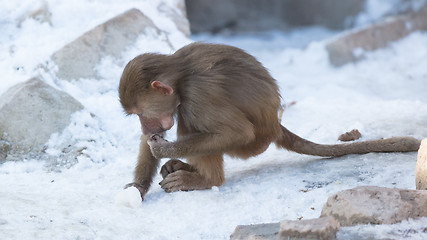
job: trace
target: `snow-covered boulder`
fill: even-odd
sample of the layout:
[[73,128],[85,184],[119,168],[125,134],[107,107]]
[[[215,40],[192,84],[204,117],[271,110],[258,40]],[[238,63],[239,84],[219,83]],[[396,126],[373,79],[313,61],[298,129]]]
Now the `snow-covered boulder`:
[[2,162],[2,160],[6,159],[7,155],[10,150],[10,143],[7,142],[3,140],[0,140],[0,162]]
[[330,216],[335,218],[343,226],[351,226],[361,224],[393,224],[409,218],[427,217],[427,191],[423,191],[402,189],[395,189],[372,186],[364,186],[342,191],[328,198],[327,202],[323,207],[321,216]]
[[[152,20],[145,15],[139,9],[131,9],[95,27],[54,53],[51,57],[53,61],[58,67],[57,77],[66,80],[70,80],[82,78],[100,78],[96,70],[96,66],[104,56],[111,56],[119,59],[121,54],[127,47],[135,42],[140,35],[145,34],[164,35],[164,33],[156,27]],[[164,41],[169,41],[166,36]]]
[[31,2],[28,7],[22,14],[17,21],[18,21],[18,26],[20,27],[25,20],[30,19],[34,19],[40,22],[41,23],[47,23],[51,25],[52,24],[51,19],[52,14],[51,13],[49,9],[49,7],[46,1],[44,0],[37,0],[32,2]]
[[159,4],[158,9],[160,13],[162,13],[171,19],[175,24],[178,30],[182,32],[186,37],[190,37],[191,32],[190,31],[190,25],[189,21],[187,17],[185,1],[181,0],[182,1],[177,1],[174,6],[172,6],[163,2]]
[[15,85],[0,96],[0,141],[0,149],[2,158],[0,162],[8,159],[7,154],[16,155],[30,153],[37,153],[43,150],[45,145],[53,133],[61,131],[70,124],[70,115],[79,110],[83,109],[82,105],[70,95],[54,88],[37,78],[33,78],[25,82]]
[[256,224],[252,225],[238,225],[230,237],[231,240],[261,239],[269,240],[284,239],[334,239],[341,225],[332,217],[322,217],[322,218],[303,220],[285,220],[279,223]]
[[244,225],[240,225],[236,227],[234,232],[230,235],[230,240],[241,240],[254,239],[277,240],[279,239],[279,235],[280,223],[267,223],[269,224],[264,224]]
[[416,189],[419,190],[427,190],[427,139],[424,139],[421,143],[420,149],[419,149],[418,153],[418,157],[417,161],[415,174],[416,184]]
[[390,43],[400,39],[415,31],[427,31],[427,11],[418,11],[420,12],[411,13],[403,15],[390,17],[386,18],[378,23],[372,24],[362,28],[354,30],[350,30],[338,36],[330,41],[326,46],[329,58],[331,64],[337,67],[351,62],[355,62],[364,58],[364,52],[386,47]]
[[280,223],[280,234],[279,232],[280,239],[318,239],[322,240],[335,239],[337,233],[340,227],[340,225],[334,218],[330,217],[321,217],[321,218],[296,221],[285,220]]

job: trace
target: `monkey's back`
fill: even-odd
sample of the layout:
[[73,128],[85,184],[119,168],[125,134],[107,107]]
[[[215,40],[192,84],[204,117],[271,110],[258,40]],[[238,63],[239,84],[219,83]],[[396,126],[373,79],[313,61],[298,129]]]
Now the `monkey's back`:
[[[280,124],[278,120],[278,110],[280,107],[280,95],[276,81],[270,75],[266,69],[252,56],[240,49],[232,46],[200,43],[193,43],[182,48],[170,57],[179,59],[185,67],[185,73],[181,84],[185,86],[181,88],[181,92],[182,100],[196,105],[195,107],[202,107],[205,112],[207,107],[212,109],[212,115],[217,116],[221,113],[221,109],[231,105],[241,111],[244,115],[253,125],[257,136],[263,136],[267,135],[272,136],[280,133]],[[190,99],[205,99],[207,102],[192,103]],[[200,97],[193,94],[202,94]]]

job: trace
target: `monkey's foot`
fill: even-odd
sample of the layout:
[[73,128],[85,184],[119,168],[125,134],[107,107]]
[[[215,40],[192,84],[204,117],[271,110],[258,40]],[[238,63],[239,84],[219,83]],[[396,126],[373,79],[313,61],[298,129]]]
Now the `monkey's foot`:
[[138,189],[140,193],[142,201],[143,199],[144,201],[144,197],[145,195],[148,191],[148,189],[140,184],[136,183],[128,183],[130,184],[126,184],[124,188],[125,189],[130,187],[134,187]]
[[182,170],[178,170],[166,176],[164,180],[159,183],[163,189],[167,192],[184,191],[199,190],[211,188],[213,185],[209,183],[206,179],[197,172],[191,172]]
[[196,170],[194,167],[189,164],[188,164],[176,159],[171,159],[163,165],[160,171],[161,174],[164,180],[170,173],[171,173],[181,170],[191,172],[195,172]]

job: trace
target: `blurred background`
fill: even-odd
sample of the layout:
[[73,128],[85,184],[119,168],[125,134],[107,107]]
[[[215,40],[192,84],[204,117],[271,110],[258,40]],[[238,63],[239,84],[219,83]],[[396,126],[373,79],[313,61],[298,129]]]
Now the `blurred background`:
[[297,28],[306,27],[316,25],[335,30],[343,30],[364,25],[378,20],[385,17],[417,11],[427,8],[425,0],[391,0],[387,1],[379,0],[297,0],[218,0],[214,1],[204,0],[186,0],[187,11],[187,15],[190,22],[191,32],[195,34],[203,32],[218,33],[224,34],[231,33],[253,32],[277,30],[287,31]]

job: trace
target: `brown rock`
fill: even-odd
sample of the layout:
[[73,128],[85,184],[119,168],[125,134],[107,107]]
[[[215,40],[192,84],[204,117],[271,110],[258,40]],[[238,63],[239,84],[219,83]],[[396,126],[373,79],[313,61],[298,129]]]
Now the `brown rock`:
[[409,218],[427,217],[427,191],[422,191],[402,189],[395,189],[371,186],[366,186],[342,191],[328,198],[327,202],[324,206],[322,210],[321,216],[331,216],[338,220],[341,226],[351,226],[361,224],[393,224]]
[[339,229],[339,224],[333,217],[324,217],[319,219],[299,220],[294,221],[288,220],[283,221],[280,223],[257,224],[253,225],[238,225],[230,238],[232,240],[263,240],[294,239],[334,239],[336,234]]
[[50,86],[37,78],[33,78],[25,82],[15,85],[0,96],[0,137],[3,147],[0,147],[0,151],[6,151],[5,157],[8,153],[25,154],[31,152],[41,152],[52,134],[61,131],[70,124],[70,118],[71,114],[84,108],[81,104],[71,96]]
[[363,28],[349,31],[337,37],[327,44],[326,48],[328,52],[330,63],[335,66],[341,66],[347,63],[354,62],[363,59],[364,55],[363,54],[364,51],[372,51],[377,49],[386,47],[390,43],[400,39],[415,31],[421,30],[426,31],[427,29],[427,11],[422,11],[418,12],[386,18],[381,22],[369,25]]
[[98,78],[95,68],[103,56],[111,56],[119,58],[121,53],[131,44],[135,42],[140,35],[145,33],[147,29],[151,29],[158,34],[162,34],[160,30],[156,27],[152,21],[137,9],[131,9],[111,19],[87,32],[52,55],[52,59],[58,67],[57,76],[62,79],[69,80],[83,78]]
[[353,131],[347,132],[339,136],[338,140],[343,141],[353,141],[358,139],[361,138],[361,133],[356,129],[351,130]]
[[416,189],[419,190],[427,190],[427,138],[421,142],[420,150],[419,148],[418,153],[418,157],[416,165],[415,175],[416,183]]
[[186,37],[190,37],[191,32],[190,31],[190,24],[186,16],[186,12],[185,1],[183,0],[177,2],[177,5],[174,9],[174,6],[171,7],[170,5],[165,3],[161,3],[158,7],[158,10],[162,13],[163,13],[170,18],[171,18],[177,27],[177,29],[183,33]]
[[321,218],[305,220],[297,221],[293,221],[285,220],[280,223],[280,239],[286,240],[291,239],[318,239],[322,240],[335,239],[338,231],[340,227],[340,225],[334,218],[330,217],[321,217]]
[[230,235],[230,240],[278,240],[279,238],[279,233],[280,223],[270,223],[266,224],[243,225],[241,225],[237,226],[234,232]]

